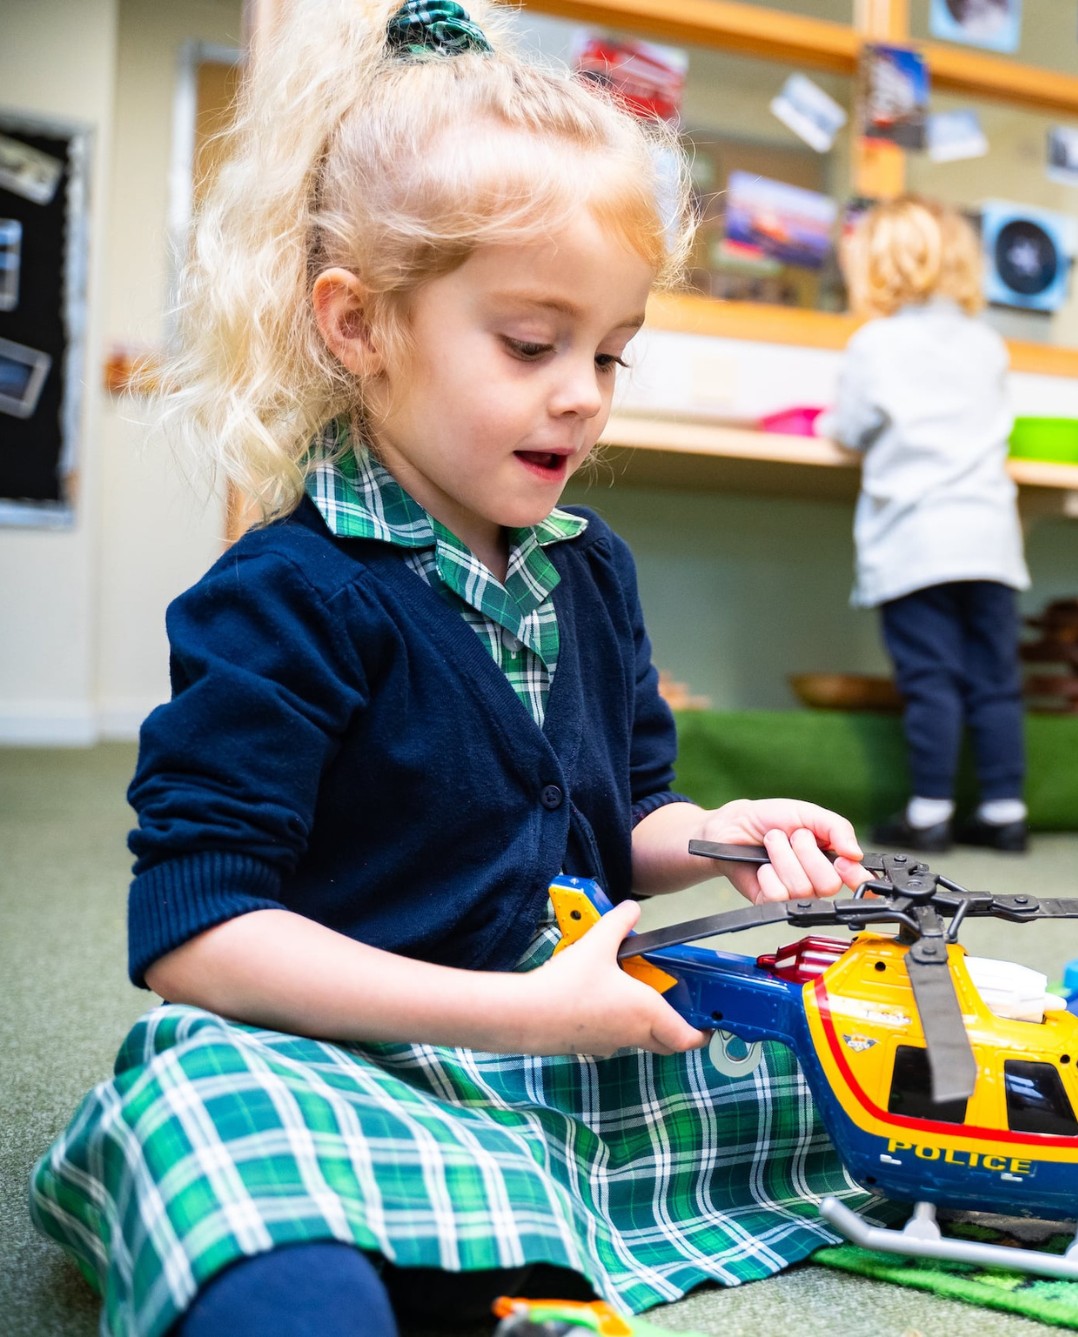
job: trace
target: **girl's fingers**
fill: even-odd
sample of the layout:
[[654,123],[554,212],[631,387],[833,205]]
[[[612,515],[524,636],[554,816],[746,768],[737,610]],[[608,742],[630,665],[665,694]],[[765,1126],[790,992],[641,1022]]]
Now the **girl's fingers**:
[[789,834],[776,830],[767,832],[763,840],[771,862],[759,869],[759,883],[763,899],[771,900],[834,896],[843,887],[843,881],[839,872],[821,850],[813,831],[803,827]]
[[815,896],[835,896],[843,887],[842,877],[831,860],[827,858],[812,831],[806,829],[793,832],[790,838],[791,846],[810,881]]
[[[788,898],[795,899],[813,896],[815,892],[812,881],[792,843],[790,837],[782,830],[773,830],[766,833],[764,841],[770,861],[770,869]],[[760,870],[760,884],[768,890],[767,899],[782,899],[775,895],[772,880],[764,877],[768,866],[764,865]]]
[[[710,1034],[691,1026],[656,992],[652,991],[654,999],[653,1015],[650,1025],[650,1043],[645,1046],[655,1053],[670,1054],[699,1048],[709,1042]],[[638,902],[622,901],[603,916],[586,937],[590,937],[601,929],[599,943],[604,955],[608,950],[613,954],[639,920],[641,908]]]
[[698,1030],[690,1025],[668,1005],[663,1003],[663,1013],[656,1020],[651,1029],[652,1043],[649,1047],[653,1053],[672,1054],[704,1047],[710,1041],[711,1032]]
[[617,948],[639,921],[641,910],[639,902],[628,900],[619,903],[601,917],[586,937],[590,937],[597,929],[601,931],[596,941],[616,953]]
[[838,858],[835,862],[835,870],[840,876],[845,887],[855,890],[865,882],[871,880],[878,875],[871,872],[854,859],[844,858]]

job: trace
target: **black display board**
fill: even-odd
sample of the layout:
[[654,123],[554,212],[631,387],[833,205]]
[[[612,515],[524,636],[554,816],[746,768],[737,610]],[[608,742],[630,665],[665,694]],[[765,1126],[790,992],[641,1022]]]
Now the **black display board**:
[[0,524],[67,525],[73,520],[69,489],[77,465],[81,386],[83,382],[88,162],[90,135],[85,126],[64,125],[0,108]]

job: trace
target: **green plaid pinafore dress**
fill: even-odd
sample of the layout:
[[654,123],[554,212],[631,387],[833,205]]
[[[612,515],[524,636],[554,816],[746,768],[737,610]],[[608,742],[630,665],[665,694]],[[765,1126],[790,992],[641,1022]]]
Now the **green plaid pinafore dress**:
[[[848,1179],[820,1123],[799,1067],[784,1046],[766,1044],[764,1060],[749,1076],[723,1077],[703,1050],[668,1057],[627,1049],[608,1058],[508,1056],[415,1044],[337,1045],[237,1024],[192,1007],[164,1005],[138,1020],[118,1055],[113,1078],[94,1089],[33,1174],[31,1210],[37,1226],[65,1246],[104,1301],[104,1331],[129,1337],[162,1337],[212,1275],[241,1256],[313,1238],[342,1240],[406,1266],[463,1270],[517,1267],[540,1260],[576,1270],[616,1307],[635,1313],[678,1298],[707,1279],[730,1285],[768,1276],[833,1240],[815,1206],[826,1193],[861,1206],[868,1196]],[[541,929],[520,968],[538,965],[555,947],[557,929]]]

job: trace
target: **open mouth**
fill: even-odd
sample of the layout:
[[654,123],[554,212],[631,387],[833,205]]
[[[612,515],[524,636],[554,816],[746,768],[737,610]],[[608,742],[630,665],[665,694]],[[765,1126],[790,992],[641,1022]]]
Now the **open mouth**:
[[523,462],[539,472],[555,475],[563,471],[566,463],[566,456],[551,452],[525,451],[519,451],[516,456]]

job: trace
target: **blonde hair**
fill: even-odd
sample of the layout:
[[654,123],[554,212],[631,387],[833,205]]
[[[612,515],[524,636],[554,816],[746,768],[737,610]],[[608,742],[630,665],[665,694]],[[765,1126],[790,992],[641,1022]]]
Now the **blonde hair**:
[[969,314],[976,314],[984,305],[982,286],[983,256],[980,242],[972,226],[953,208],[912,194],[873,207],[859,221],[843,249],[843,267],[850,291],[851,305],[859,315],[886,317],[907,304],[922,303],[935,296],[949,297]]
[[295,0],[240,91],[232,133],[233,148],[198,218],[182,279],[178,350],[167,368],[163,419],[256,504],[264,521],[289,512],[299,502],[311,463],[310,442],[327,422],[344,415],[363,423],[366,387],[334,359],[319,334],[310,298],[317,274],[336,265],[354,272],[370,296],[366,313],[383,353],[400,354],[407,346],[407,300],[425,283],[458,267],[479,245],[532,240],[557,229],[584,207],[654,268],[657,284],[670,287],[679,279],[691,241],[691,206],[684,157],[670,128],[641,121],[564,70],[547,69],[510,51],[496,0],[477,0],[468,7],[495,51],[401,59],[385,52],[385,29],[400,0]]

